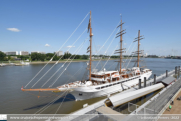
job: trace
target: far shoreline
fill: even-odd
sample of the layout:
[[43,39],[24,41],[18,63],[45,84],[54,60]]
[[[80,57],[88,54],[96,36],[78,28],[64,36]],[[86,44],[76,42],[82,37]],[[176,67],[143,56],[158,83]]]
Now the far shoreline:
[[[51,62],[47,61],[37,61],[35,62],[28,62],[31,64],[45,64],[49,62],[50,63],[56,63],[58,61],[49,61]],[[71,62],[86,62],[90,60],[88,60],[74,60]],[[68,62],[70,62],[70,59],[69,61],[65,60],[62,61],[62,60],[57,63],[63,63],[67,61]],[[99,61],[99,59],[95,60],[91,60],[94,61]],[[112,60],[119,60],[117,59],[109,59]],[[106,59],[101,59],[104,60],[108,60]]]

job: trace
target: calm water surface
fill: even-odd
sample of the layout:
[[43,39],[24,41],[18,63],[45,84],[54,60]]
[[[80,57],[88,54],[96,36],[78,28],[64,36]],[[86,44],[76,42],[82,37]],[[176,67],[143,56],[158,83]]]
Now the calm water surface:
[[[26,85],[39,71],[45,64],[38,64],[40,65],[17,66],[12,66],[0,67],[0,90],[1,88],[0,95],[0,114],[32,114],[41,109],[51,101],[56,98],[63,93],[41,92],[35,92],[31,93],[27,92],[22,92],[21,87]],[[58,77],[58,80],[53,86],[54,87],[70,82],[84,79],[84,75],[87,75],[86,66],[86,62],[72,62],[69,66],[59,79],[59,76],[69,63],[66,63],[62,69],[56,74],[50,80],[44,87],[45,88],[49,87]],[[74,97],[70,94],[67,94],[65,98],[63,96],[56,101],[49,107],[41,113],[45,114],[54,114],[57,110],[60,105],[62,107],[58,110],[58,114],[65,114],[70,113],[82,108],[85,103],[91,104],[96,102],[106,97],[104,97],[79,101],[75,101]],[[181,60],[173,59],[156,59],[149,58],[145,59],[143,64],[141,65],[145,66],[153,71],[153,74],[159,75],[163,73],[167,70],[173,70],[177,66],[181,66]],[[63,63],[60,63],[53,67],[51,71],[44,76],[33,88],[40,88],[57,70],[61,67]],[[26,87],[31,88],[43,75],[49,68],[53,66],[53,64],[48,64],[44,70]],[[115,70],[118,66],[115,60],[111,60],[105,66],[106,70]],[[100,70],[106,61],[102,61],[97,68]],[[93,61],[93,67],[95,67],[98,61]],[[135,64],[131,62],[128,67],[132,67]],[[128,65],[125,62],[124,67]],[[39,98],[36,96],[40,96]]]

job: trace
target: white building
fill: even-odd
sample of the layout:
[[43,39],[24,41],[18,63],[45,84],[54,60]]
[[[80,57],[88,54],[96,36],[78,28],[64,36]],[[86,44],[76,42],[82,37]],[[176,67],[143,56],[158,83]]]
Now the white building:
[[20,51],[20,55],[29,55],[29,52],[27,51]]
[[63,55],[63,52],[62,51],[58,51],[56,52],[57,56],[59,56]]
[[11,51],[9,52],[5,52],[6,55],[18,55],[18,51]]

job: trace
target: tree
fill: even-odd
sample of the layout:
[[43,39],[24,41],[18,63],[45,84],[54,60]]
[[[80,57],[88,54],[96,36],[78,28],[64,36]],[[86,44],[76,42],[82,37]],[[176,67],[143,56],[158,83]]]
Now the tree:
[[46,56],[47,55],[43,54],[38,55],[41,56],[38,58],[42,61],[44,61],[46,57]]
[[6,56],[6,54],[0,51],[0,61],[3,61]]
[[82,55],[82,59],[88,59],[88,55]]
[[11,57],[10,56],[10,61],[15,61],[15,59]]
[[59,60],[59,58],[56,54],[53,59],[53,61],[55,61]]
[[4,57],[4,61],[8,61],[8,58],[6,57]]
[[71,55],[70,53],[65,53],[64,55],[64,59],[68,59]]
[[[74,59],[80,59],[82,57],[80,55],[76,55]],[[73,55],[73,57],[74,57],[74,56]]]
[[12,57],[8,56],[8,60],[12,59],[10,58]]
[[32,53],[31,56],[32,61],[38,60],[37,55],[38,57],[38,53]]

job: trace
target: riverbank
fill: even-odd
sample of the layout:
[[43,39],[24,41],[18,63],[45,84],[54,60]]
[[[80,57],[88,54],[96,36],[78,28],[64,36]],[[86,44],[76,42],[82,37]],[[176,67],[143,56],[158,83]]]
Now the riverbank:
[[[43,61],[45,62],[41,61],[37,61],[33,62],[30,62],[30,64],[45,64],[49,61]],[[80,59],[82,60],[78,59],[75,59],[71,62],[85,62],[90,61],[88,59],[86,60]],[[70,62],[70,59],[69,61],[65,60],[61,60],[57,63],[63,63],[67,61],[68,62]],[[96,60],[91,60],[94,61],[99,61],[101,59],[94,59]],[[49,63],[55,63],[58,61],[52,61],[50,62]],[[106,59],[102,59],[101,61],[108,60]],[[119,60],[117,59],[109,59],[112,60]]]
[[[11,61],[11,63],[8,62],[10,61],[1,61],[0,63],[3,63],[7,65],[12,65],[12,63],[16,64],[20,64],[20,61]],[[24,61],[29,63],[32,64],[45,64],[49,62],[47,61],[31,61],[33,62]],[[71,62],[86,62],[90,60],[87,59],[75,59]],[[61,60],[57,63],[63,63],[67,61],[67,60],[68,59],[63,59],[65,60]],[[120,59],[118,58],[112,58],[110,59],[109,60],[118,60]],[[51,61],[48,63],[55,63],[58,61]],[[108,60],[107,57],[106,59],[101,59],[102,62],[103,61]],[[93,59],[95,60],[91,60],[94,61],[99,61],[100,59]],[[131,59],[129,58],[123,58],[126,59]],[[136,57],[131,58],[133,59]],[[69,63],[71,60],[68,61]]]
[[[49,62],[47,61],[32,61],[34,62],[29,62],[27,63],[34,64],[45,64]],[[84,62],[90,61],[87,59],[75,59],[71,62]],[[70,62],[70,60],[68,61],[66,60],[68,59],[63,59],[65,60],[61,60],[57,63],[62,63],[67,62],[65,61]],[[21,63],[18,61],[12,61],[11,63],[17,64]],[[12,65],[8,62],[1,62],[7,65]],[[51,61],[48,63],[55,63],[58,61]],[[96,60],[91,60],[94,61],[98,61],[101,59],[94,59]],[[108,60],[106,59],[102,59],[101,61]],[[117,59],[109,59],[112,60],[119,60]]]

